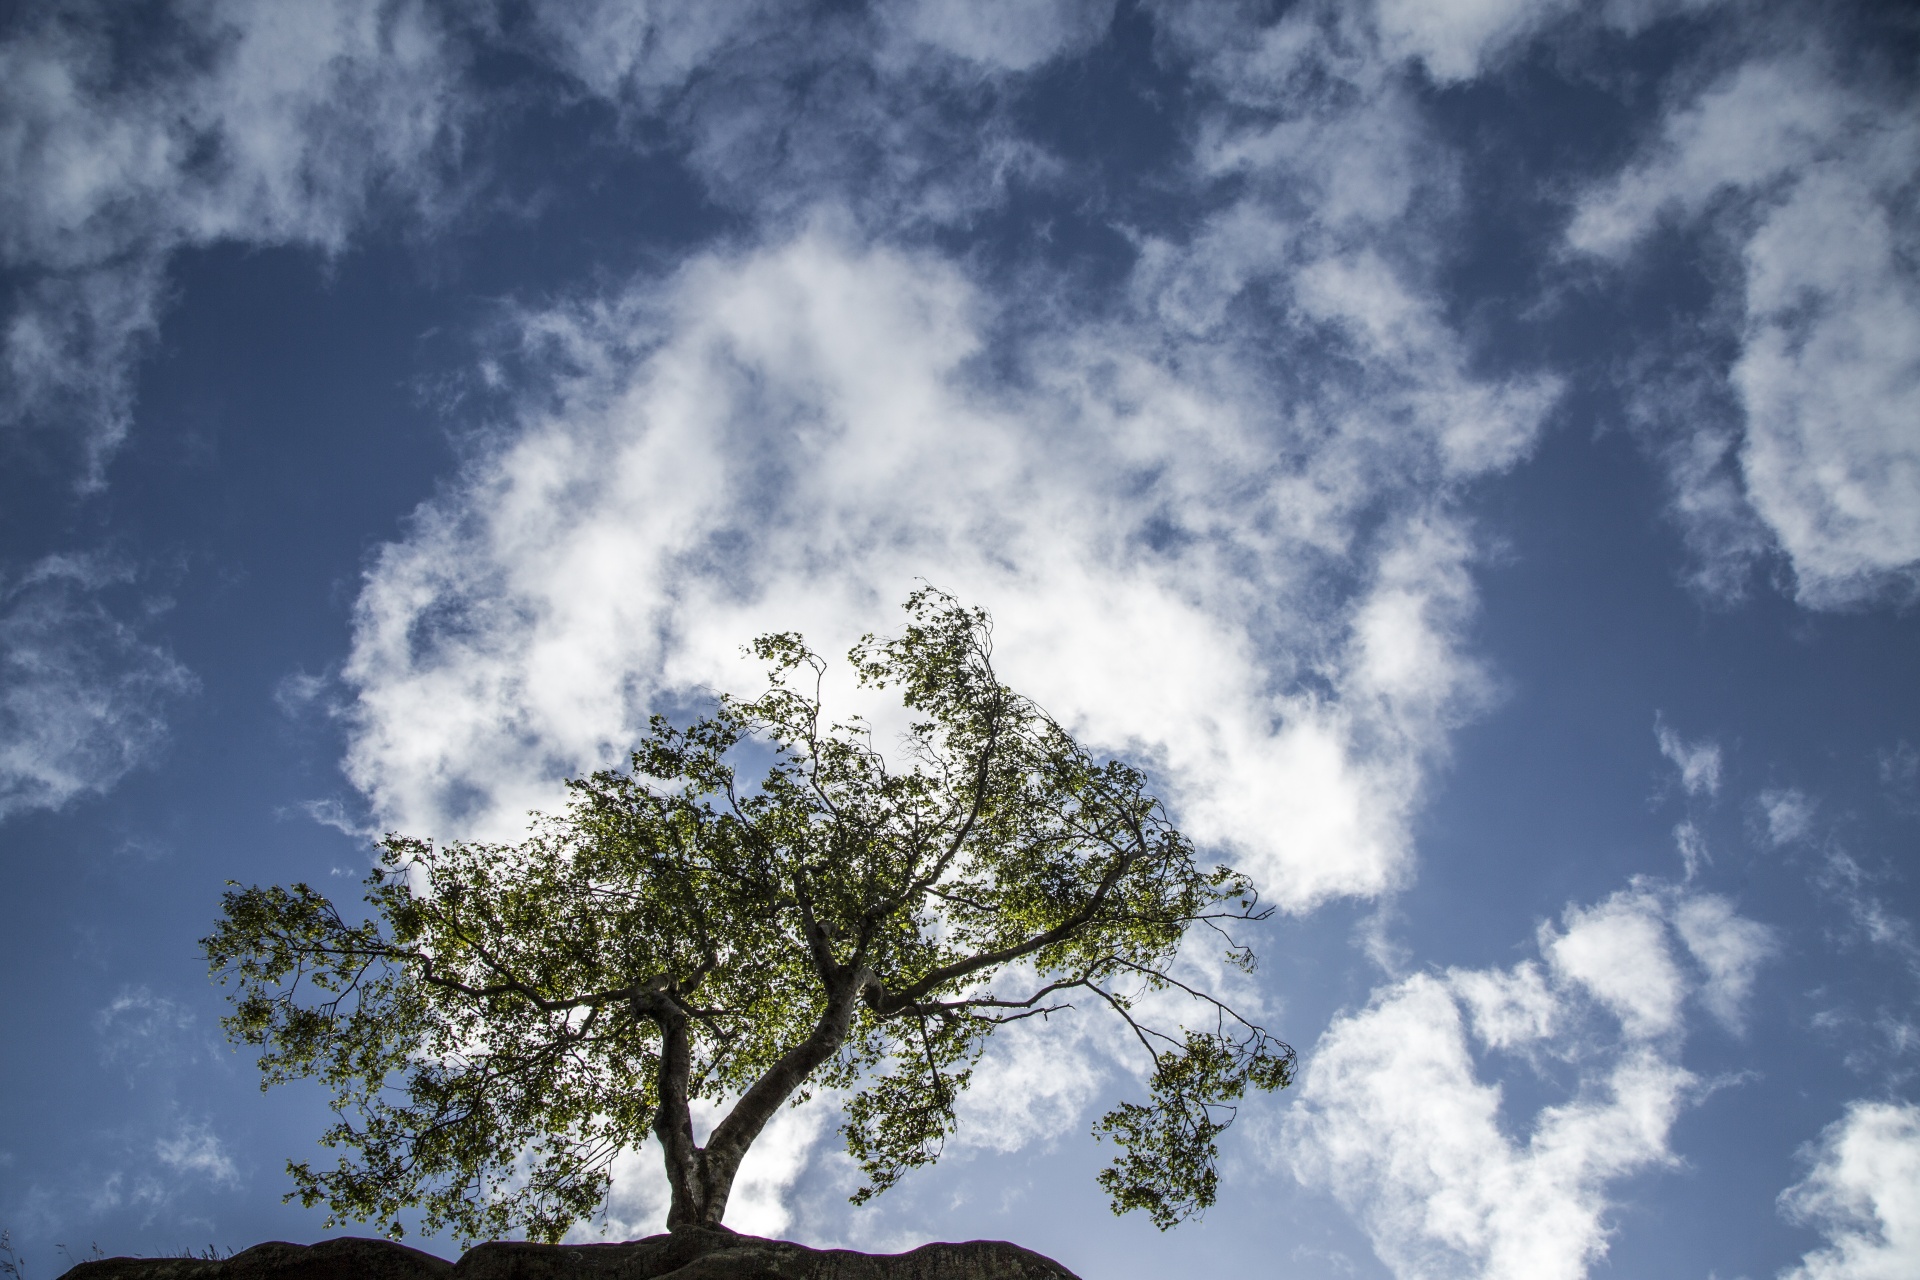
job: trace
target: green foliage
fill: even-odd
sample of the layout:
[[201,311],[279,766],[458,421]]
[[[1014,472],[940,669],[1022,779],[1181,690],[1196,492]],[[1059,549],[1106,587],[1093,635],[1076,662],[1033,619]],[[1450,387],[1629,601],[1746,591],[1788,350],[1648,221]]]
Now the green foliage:
[[1098,1177],[1117,1214],[1141,1208],[1162,1231],[1214,1202],[1218,1182],[1215,1139],[1233,1120],[1231,1103],[1243,1097],[1247,1084],[1271,1092],[1292,1083],[1292,1052],[1260,1035],[1238,1038],[1221,1034],[1187,1031],[1183,1045],[1157,1052],[1151,1083],[1153,1106],[1124,1102],[1094,1123],[1095,1136],[1115,1140],[1122,1152]]
[[[259,1049],[263,1086],[308,1077],[328,1085],[339,1117],[321,1141],[345,1153],[331,1170],[290,1164],[299,1199],[399,1236],[402,1210],[420,1207],[428,1230],[555,1239],[603,1203],[615,1154],[659,1136],[681,1221],[718,1221],[739,1156],[778,1106],[820,1086],[845,1092],[847,1146],[868,1175],[862,1201],[938,1156],[971,1068],[996,1025],[1089,1001],[1122,1017],[1152,1057],[1152,1105],[1124,1104],[1097,1126],[1122,1152],[1103,1180],[1118,1211],[1144,1207],[1163,1228],[1213,1202],[1215,1139],[1246,1089],[1286,1085],[1293,1053],[1170,971],[1197,923],[1219,930],[1231,964],[1253,965],[1222,922],[1264,918],[1250,882],[1225,867],[1205,871],[1134,768],[1095,760],[1057,723],[995,678],[987,615],[925,589],[908,599],[911,624],[898,639],[867,638],[849,654],[862,684],[895,689],[915,718],[894,766],[874,746],[865,723],[825,721],[819,688],[827,665],[791,633],[762,637],[751,650],[770,667],[769,689],[751,702],[722,697],[716,712],[683,729],[655,716],[628,769],[573,781],[566,811],[538,818],[518,845],[444,844],[390,835],[366,887],[367,918],[355,923],[308,886],[232,888],[205,951],[217,975],[237,985],[228,1033]],[[1209,1013],[1210,1031],[1160,1033],[1139,1017],[1142,997],[1179,994]],[[693,1147],[688,1103],[733,1104],[704,1149]],[[746,782],[734,770],[745,743],[771,748],[771,763]]]

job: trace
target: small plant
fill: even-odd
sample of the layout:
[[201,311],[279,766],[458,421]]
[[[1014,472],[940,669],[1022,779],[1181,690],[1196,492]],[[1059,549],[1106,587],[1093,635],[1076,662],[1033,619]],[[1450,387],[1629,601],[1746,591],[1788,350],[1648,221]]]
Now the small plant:
[[0,1277],[6,1277],[10,1280],[26,1280],[26,1264],[24,1259],[18,1255],[12,1244],[10,1230],[0,1230]]

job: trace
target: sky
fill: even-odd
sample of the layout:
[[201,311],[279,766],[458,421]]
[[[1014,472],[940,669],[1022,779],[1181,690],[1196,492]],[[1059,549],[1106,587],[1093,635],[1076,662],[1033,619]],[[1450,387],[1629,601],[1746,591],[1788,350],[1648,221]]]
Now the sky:
[[[1638,0],[745,0],[32,2],[0,15],[0,1228],[36,1280],[82,1257],[321,1239],[323,1212],[281,1202],[329,1116],[319,1088],[260,1089],[198,950],[227,883],[309,883],[352,900],[378,833],[510,840],[579,773],[619,763],[654,710],[683,718],[757,679],[740,646],[762,631],[799,629],[824,653],[900,624],[899,602],[923,579],[993,612],[999,670],[1091,746],[1139,764],[1204,855],[1246,870],[1278,912],[1252,939],[1262,964],[1234,993],[1301,1053],[1295,1087],[1248,1103],[1223,1141],[1220,1203],[1170,1234],[1107,1212],[1092,1119],[1141,1088],[1141,1064],[1096,1016],[1017,1025],[994,1037],[942,1161],[859,1209],[830,1097],[784,1114],[751,1154],[727,1221],[740,1230],[874,1250],[968,1237],[1016,1239],[1094,1280],[1189,1274],[1347,1278],[1886,1280],[1920,1273],[1920,16],[1902,4]],[[660,1229],[665,1198],[652,1147],[623,1155],[607,1210],[574,1239],[623,1239]]]

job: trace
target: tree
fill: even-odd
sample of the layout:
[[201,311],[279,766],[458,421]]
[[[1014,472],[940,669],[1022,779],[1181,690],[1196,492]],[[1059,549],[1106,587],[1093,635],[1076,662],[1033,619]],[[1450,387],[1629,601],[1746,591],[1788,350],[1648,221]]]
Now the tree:
[[[1150,1103],[1123,1103],[1094,1126],[1119,1152],[1099,1178],[1117,1212],[1143,1208],[1163,1230],[1214,1202],[1216,1141],[1248,1086],[1271,1091],[1290,1083],[1294,1052],[1173,970],[1189,932],[1211,926],[1229,963],[1250,972],[1255,957],[1227,928],[1267,917],[1248,878],[1222,866],[1206,871],[1135,768],[1096,761],[1057,722],[995,677],[988,615],[927,588],[909,598],[910,624],[898,639],[865,638],[849,655],[861,683],[896,690],[915,716],[897,769],[874,746],[865,722],[829,723],[820,702],[825,664],[793,633],[764,636],[751,649],[771,670],[767,692],[751,702],[721,697],[717,712],[681,730],[657,716],[626,770],[575,781],[564,813],[536,817],[522,844],[443,844],[391,834],[367,883],[368,916],[355,923],[309,886],[229,888],[219,926],[202,944],[217,977],[237,983],[228,1034],[261,1050],[262,1087],[309,1076],[331,1086],[337,1119],[321,1142],[347,1152],[332,1170],[289,1162],[300,1200],[401,1235],[400,1211],[420,1206],[427,1226],[477,1238],[515,1228],[552,1240],[604,1202],[614,1155],[657,1137],[671,1188],[670,1227],[720,1224],[741,1157],[780,1107],[826,1087],[846,1096],[843,1136],[866,1176],[859,1203],[938,1155],[985,1039],[1000,1024],[1089,1004],[1119,1017],[1151,1062]],[[1197,1027],[1151,1025],[1146,1008],[1172,1000],[1205,1012]],[[695,1099],[728,1106],[701,1146],[690,1108]],[[763,766],[750,786],[735,771],[757,741]]]

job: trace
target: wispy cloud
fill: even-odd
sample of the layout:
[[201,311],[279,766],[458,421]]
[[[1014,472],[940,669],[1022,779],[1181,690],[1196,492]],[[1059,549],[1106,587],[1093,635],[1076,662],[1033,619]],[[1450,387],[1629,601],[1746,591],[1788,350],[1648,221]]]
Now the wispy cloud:
[[135,627],[114,616],[100,597],[104,588],[127,581],[128,574],[102,557],[55,556],[44,559],[8,581],[0,579],[0,817],[32,809],[58,808],[84,793],[104,791],[153,755],[165,741],[164,711],[171,703],[195,689],[194,679],[166,650],[145,640]]
[[207,1125],[183,1121],[155,1143],[154,1153],[160,1164],[177,1175],[201,1178],[217,1186],[236,1187],[241,1181],[239,1170],[218,1135]]
[[145,1077],[155,1068],[178,1067],[198,1055],[199,1045],[186,1043],[197,1021],[193,1012],[168,997],[155,995],[145,985],[124,987],[93,1019],[95,1031],[100,1036],[102,1059]]
[[1557,27],[1600,28],[1630,34],[1673,14],[1712,7],[1719,0],[1612,0],[1585,5],[1576,0],[1376,0],[1373,9],[1382,47],[1390,57],[1417,60],[1438,84],[1455,84],[1476,79],[1497,69],[1504,58]]
[[113,6],[64,6],[21,21],[0,50],[0,257],[20,284],[6,306],[0,353],[6,373],[0,423],[50,425],[82,433],[90,484],[128,427],[134,363],[152,339],[165,301],[166,262],[175,249],[231,241],[340,250],[371,207],[382,200],[423,208],[438,197],[459,132],[461,100],[452,92],[449,50],[429,5],[371,0],[330,0],[291,7],[252,0],[215,0],[158,16],[136,49],[116,48],[110,28]]
[[1777,848],[1807,839],[1812,831],[1816,805],[1813,800],[1796,787],[1766,789],[1755,800],[1767,844]]
[[1678,769],[1680,783],[1688,796],[1716,797],[1720,789],[1722,766],[1722,752],[1717,742],[1707,739],[1689,743],[1668,725],[1663,717],[1656,716],[1655,728],[1656,738],[1662,755]]

